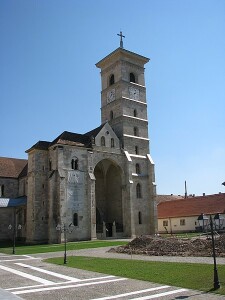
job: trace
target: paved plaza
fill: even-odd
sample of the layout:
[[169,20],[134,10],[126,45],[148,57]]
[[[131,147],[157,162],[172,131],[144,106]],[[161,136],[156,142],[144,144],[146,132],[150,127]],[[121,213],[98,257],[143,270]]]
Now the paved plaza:
[[[225,297],[166,285],[161,285],[149,282],[135,280],[87,271],[50,264],[43,261],[44,258],[62,256],[63,260],[63,253],[56,252],[54,253],[49,253],[30,255],[8,255],[0,254],[0,300],[26,299],[65,300],[108,300],[113,299],[124,300],[171,299],[225,299]],[[74,251],[68,251],[68,255],[78,255],[102,257],[115,257],[127,259],[134,259],[131,255],[108,253],[108,248],[99,248],[97,249],[89,249]],[[167,257],[148,257],[135,255],[135,259],[172,261],[195,262],[205,263],[205,258],[189,258]],[[218,263],[225,264],[225,259],[220,258]],[[209,263],[209,257],[206,262]]]

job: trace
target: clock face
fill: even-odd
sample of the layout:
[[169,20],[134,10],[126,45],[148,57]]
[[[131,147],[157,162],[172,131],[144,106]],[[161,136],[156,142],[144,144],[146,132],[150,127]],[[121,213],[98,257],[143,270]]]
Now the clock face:
[[130,98],[135,100],[139,100],[139,93],[140,95],[139,90],[138,88],[130,87],[129,88],[129,92]]
[[115,89],[113,89],[107,92],[107,103],[109,103],[115,100]]

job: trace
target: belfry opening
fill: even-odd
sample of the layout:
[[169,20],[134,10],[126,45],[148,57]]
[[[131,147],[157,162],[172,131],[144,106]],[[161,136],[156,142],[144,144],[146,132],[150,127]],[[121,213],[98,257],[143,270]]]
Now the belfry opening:
[[111,238],[121,237],[123,234],[123,218],[122,195],[122,170],[117,164],[112,161],[108,159],[104,159],[97,164],[95,168],[94,173],[96,179],[95,184],[96,206],[96,232],[98,238]]

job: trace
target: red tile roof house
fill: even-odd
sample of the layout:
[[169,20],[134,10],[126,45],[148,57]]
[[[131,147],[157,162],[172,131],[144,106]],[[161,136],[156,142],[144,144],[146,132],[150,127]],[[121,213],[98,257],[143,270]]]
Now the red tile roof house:
[[[157,196],[158,220],[158,233],[166,233],[193,232],[200,229],[199,224],[198,218],[202,213],[208,217],[208,219],[211,214],[213,218],[218,212],[225,218],[225,193],[221,193],[212,195],[194,196],[188,196],[186,199],[182,196],[170,196],[162,195]],[[225,229],[225,219],[222,225],[222,229]]]

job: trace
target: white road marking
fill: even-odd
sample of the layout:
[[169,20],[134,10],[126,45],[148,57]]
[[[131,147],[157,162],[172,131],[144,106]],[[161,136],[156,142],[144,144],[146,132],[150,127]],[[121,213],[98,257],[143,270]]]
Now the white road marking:
[[[39,285],[35,285],[29,286],[17,287],[5,289],[8,291],[18,290],[25,289],[33,288],[38,287],[46,287],[46,285],[40,284]],[[83,282],[92,281],[104,279],[111,278],[115,278],[115,276],[109,275],[111,276],[96,277],[85,279],[80,279],[80,282]],[[69,281],[67,282],[59,282],[51,284],[49,284],[49,286],[56,285],[61,285],[70,284],[73,282]]]
[[0,269],[7,271],[20,276],[36,281],[41,283],[45,285],[55,283],[53,282],[48,280],[42,279],[42,278],[31,275],[28,274],[14,269],[12,268],[7,267],[0,265]]
[[28,255],[23,255],[24,257],[33,258],[32,256]]
[[104,300],[113,299],[117,299],[121,297],[124,297],[132,295],[144,293],[158,290],[166,288],[167,288],[171,287],[167,285],[163,286],[161,286],[147,289],[143,290],[140,290],[132,292],[116,295],[99,298],[95,298],[91,300]]
[[133,298],[129,300],[147,300],[156,298],[165,296],[174,294],[179,293],[186,291],[188,290],[186,289],[176,289],[178,290],[174,290],[162,293],[152,295],[148,296],[141,297],[137,298]]
[[19,258],[17,259],[8,259],[0,260],[0,262],[6,262],[17,261],[32,260],[41,259],[39,258]]
[[21,263],[17,263],[15,264],[26,268],[27,268],[40,272],[53,276],[63,279],[73,282],[80,281],[80,279],[68,276],[54,272],[43,269],[36,267]]
[[19,294],[23,294],[39,292],[54,290],[73,288],[82,287],[86,286],[102,284],[111,282],[115,282],[120,281],[127,280],[127,278],[117,278],[119,279],[107,280],[97,282],[85,283],[82,284],[82,283],[71,285],[61,286],[51,287],[47,287],[36,289],[20,291],[12,292],[12,293],[17,295]]

